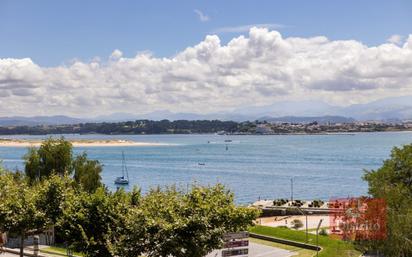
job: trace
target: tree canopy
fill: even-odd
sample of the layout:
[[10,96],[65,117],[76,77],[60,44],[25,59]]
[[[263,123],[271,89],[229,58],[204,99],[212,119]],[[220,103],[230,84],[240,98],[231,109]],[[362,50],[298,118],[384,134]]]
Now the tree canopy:
[[72,169],[71,168],[73,155],[72,150],[72,144],[68,141],[63,138],[57,139],[49,138],[43,142],[39,148],[30,148],[28,152],[24,157],[25,161],[25,172],[27,177],[32,181],[41,179],[45,177],[48,177],[53,174],[65,175],[66,174],[71,174]]
[[72,144],[63,138],[57,139],[49,138],[44,141],[39,148],[29,148],[27,153],[24,157],[25,163],[25,173],[30,182],[33,183],[49,177],[54,174],[62,176],[67,175],[71,175],[74,171],[74,179],[76,183],[89,193],[93,192],[102,185],[101,180],[102,165],[100,164],[98,160],[90,160],[85,152],[75,157],[74,158]]
[[388,232],[386,240],[367,242],[362,242],[362,246],[369,250],[378,251],[385,254],[385,256],[393,257],[412,256],[412,145],[404,145],[406,146],[393,148],[391,154],[391,158],[384,161],[383,166],[376,170],[365,171],[364,179],[368,182],[369,188],[369,193],[374,197],[384,199],[387,205],[387,230]]
[[48,179],[34,185],[30,185],[25,177],[18,177],[11,173],[2,171],[0,175],[0,231],[6,231],[10,234],[20,236],[21,240],[20,256],[23,256],[23,241],[26,236],[30,234],[37,234],[54,225],[61,216],[61,210],[65,208],[66,197],[70,192],[67,178],[53,175]]
[[72,166],[74,171],[74,179],[78,184],[82,185],[83,189],[88,192],[91,193],[95,191],[102,186],[101,179],[102,166],[98,160],[88,160],[86,152],[74,158]]
[[222,185],[208,186],[193,185],[189,191],[185,192],[174,187],[156,188],[143,195],[138,187],[129,192],[120,189],[114,192],[109,191],[101,182],[102,167],[98,161],[88,160],[86,152],[74,158],[71,144],[62,138],[57,140],[49,138],[38,148],[30,148],[25,158],[25,173],[13,173],[0,170],[0,230],[20,236],[22,241],[26,235],[39,233],[51,226],[55,227],[62,239],[72,248],[90,257],[135,257],[143,254],[149,257],[202,257],[211,251],[221,246],[223,242],[223,235],[228,232],[234,232],[247,229],[258,216],[257,210],[234,205],[234,195]]
[[151,190],[147,195],[142,196],[135,190],[129,194],[121,190],[113,193],[100,188],[93,194],[79,194],[74,204],[67,208],[59,226],[65,233],[65,237],[75,249],[84,253],[88,256],[139,256],[143,254],[150,257],[164,257],[168,256],[185,257],[202,257],[214,249],[219,248],[223,242],[224,233],[248,229],[257,216],[257,210],[235,206],[232,194],[220,185],[212,187],[193,186],[192,190],[187,193],[171,188]]

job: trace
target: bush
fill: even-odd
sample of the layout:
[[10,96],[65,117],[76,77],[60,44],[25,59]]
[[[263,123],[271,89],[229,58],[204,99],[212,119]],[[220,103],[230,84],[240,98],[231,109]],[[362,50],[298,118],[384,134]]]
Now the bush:
[[292,202],[292,206],[300,207],[305,203],[303,201],[299,200],[294,200],[296,201]]
[[310,205],[309,203],[309,207],[312,207],[319,208],[325,203],[321,200],[314,200]]
[[303,223],[302,221],[298,219],[294,219],[291,223],[292,227],[293,228],[297,230],[298,229],[303,227]]
[[325,228],[323,228],[319,231],[319,235],[325,236],[329,235],[328,234]]
[[277,199],[279,200],[274,200],[273,203],[274,206],[282,206],[287,203],[289,202],[289,200],[283,199]]

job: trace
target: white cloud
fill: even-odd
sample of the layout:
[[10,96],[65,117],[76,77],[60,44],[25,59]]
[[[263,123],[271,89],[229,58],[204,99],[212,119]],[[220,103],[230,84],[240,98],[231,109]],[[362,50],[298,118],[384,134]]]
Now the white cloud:
[[206,22],[210,20],[210,17],[205,14],[201,11],[197,9],[194,10],[194,11],[198,16],[198,17],[201,22]]
[[272,23],[266,23],[264,24],[252,24],[246,25],[234,26],[224,27],[218,28],[212,31],[212,32],[216,34],[227,33],[239,33],[248,32],[251,28],[255,27],[271,29],[277,30],[285,27],[285,25]]
[[101,61],[97,58],[89,62],[75,61],[68,66],[42,67],[36,64],[30,59],[0,59],[0,115],[68,114],[85,117],[116,112],[125,112],[144,113],[156,110],[166,109],[177,112],[197,112],[204,113],[231,109],[241,106],[271,103],[282,100],[321,100],[333,104],[344,105],[369,101],[384,97],[408,94],[412,91],[412,34],[403,45],[387,44],[371,47],[354,40],[332,41],[324,37],[301,38],[297,37],[284,38],[278,31],[271,31],[266,28],[251,28],[248,35],[234,38],[224,46],[217,35],[208,36],[200,43],[184,50],[171,58],[156,58],[146,51],[133,57],[124,57],[119,50],[115,50],[107,62]]
[[403,38],[403,36],[401,35],[395,34],[393,35],[392,35],[386,40],[390,43],[399,45],[402,44]]
[[115,60],[116,60],[122,57],[123,55],[123,54],[120,50],[116,49],[115,49],[110,56],[110,59]]

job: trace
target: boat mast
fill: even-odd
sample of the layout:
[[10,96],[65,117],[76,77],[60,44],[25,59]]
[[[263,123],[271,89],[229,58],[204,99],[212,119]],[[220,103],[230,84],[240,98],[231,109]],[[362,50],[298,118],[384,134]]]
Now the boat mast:
[[122,151],[122,174],[123,178],[125,178],[125,174],[126,172],[127,180],[129,180],[128,172],[126,164],[125,159],[124,151]]

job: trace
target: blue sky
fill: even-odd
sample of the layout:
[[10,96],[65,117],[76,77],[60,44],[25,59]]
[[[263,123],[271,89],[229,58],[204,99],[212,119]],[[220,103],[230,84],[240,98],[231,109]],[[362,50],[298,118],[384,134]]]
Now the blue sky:
[[[169,57],[203,40],[206,35],[218,32],[219,36],[224,43],[239,34],[244,34],[248,31],[231,33],[227,32],[219,32],[220,28],[244,26],[254,24],[279,24],[278,29],[284,37],[294,36],[303,37],[322,35],[334,40],[349,39],[360,41],[370,46],[382,44],[389,37],[394,34],[407,35],[412,31],[412,1],[396,1],[358,0],[336,1],[325,0],[311,1],[183,1],[75,1],[37,1],[1,0],[0,5],[0,58],[12,57],[17,58],[29,57],[38,64],[44,66],[53,66],[68,62],[75,58],[86,61],[96,56],[107,57],[115,49],[119,49],[127,56],[132,56],[141,51],[151,51],[156,57]],[[208,17],[208,21],[201,21],[195,10],[199,11]]]

